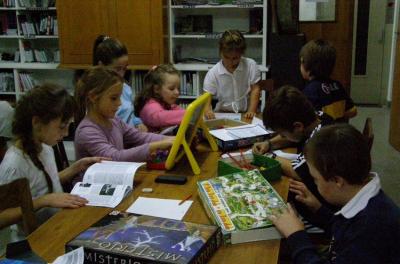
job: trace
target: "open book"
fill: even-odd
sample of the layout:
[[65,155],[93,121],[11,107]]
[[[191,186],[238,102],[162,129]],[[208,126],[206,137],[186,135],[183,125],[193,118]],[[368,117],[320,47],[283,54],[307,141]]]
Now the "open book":
[[116,207],[122,200],[133,188],[133,180],[137,169],[146,163],[124,162],[102,161],[101,163],[96,163],[89,167],[84,175],[82,182],[76,183],[71,193],[87,199],[89,201],[87,205],[92,206]]

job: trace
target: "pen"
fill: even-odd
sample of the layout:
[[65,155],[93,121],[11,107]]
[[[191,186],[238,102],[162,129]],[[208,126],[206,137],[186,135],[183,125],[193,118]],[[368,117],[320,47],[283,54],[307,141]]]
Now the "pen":
[[189,195],[189,196],[182,200],[178,205],[182,205],[185,201],[189,200],[192,196],[193,195]]

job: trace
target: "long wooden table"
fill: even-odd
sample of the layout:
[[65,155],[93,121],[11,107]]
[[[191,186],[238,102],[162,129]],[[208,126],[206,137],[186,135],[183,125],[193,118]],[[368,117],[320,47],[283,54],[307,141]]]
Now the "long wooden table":
[[[174,174],[189,175],[188,182],[184,185],[179,185],[159,184],[154,182],[155,177],[163,173],[163,171],[140,169],[136,174],[134,181],[134,190],[116,209],[122,211],[126,210],[135,200],[138,196],[174,199],[183,199],[192,193],[193,204],[183,220],[191,222],[209,224],[212,222],[208,218],[198,195],[196,181],[215,177],[217,172],[217,162],[221,153],[217,152],[203,151],[200,150],[194,154],[201,168],[201,174],[196,176],[191,172],[190,167],[187,161],[183,160],[177,164],[176,169],[167,173]],[[66,209],[61,211],[55,215],[31,234],[28,238],[32,248],[37,254],[49,262],[53,261],[56,257],[65,253],[64,248],[66,243],[88,228],[97,221],[113,210],[112,208],[90,207],[88,206],[77,209]],[[222,246],[211,259],[210,263],[242,263],[277,263],[280,246],[280,240],[272,240],[270,241],[264,241]],[[287,198],[288,188],[288,180],[284,176],[280,181],[272,183],[274,187],[285,200]],[[144,193],[140,190],[148,187],[153,188],[153,193]]]

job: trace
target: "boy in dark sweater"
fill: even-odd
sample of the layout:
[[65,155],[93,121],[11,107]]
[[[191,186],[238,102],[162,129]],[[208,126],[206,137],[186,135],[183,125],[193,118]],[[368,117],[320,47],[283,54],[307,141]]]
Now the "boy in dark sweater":
[[360,132],[348,124],[338,124],[322,128],[307,144],[305,150],[305,156],[312,175],[320,193],[328,202],[341,207],[341,209],[335,213],[323,206],[307,188],[302,182],[290,181],[290,190],[296,194],[295,199],[304,204],[315,213],[315,219],[332,237],[328,259],[324,260],[320,259],[306,233],[303,224],[294,211],[290,206],[281,215],[272,215],[271,219],[275,225],[287,239],[294,263],[366,263],[370,264],[379,263],[400,263],[400,252],[398,244],[400,240],[400,210],[381,190],[378,174],[370,172],[371,166],[370,154],[365,140]]
[[322,111],[330,116],[336,121],[342,121],[353,117],[357,114],[357,110],[352,100],[348,95],[339,81],[333,80],[330,77],[334,68],[336,59],[336,50],[330,43],[321,39],[316,40],[312,40],[302,47],[300,54],[300,68],[302,76],[308,82],[303,91],[304,93],[311,102],[317,111]]

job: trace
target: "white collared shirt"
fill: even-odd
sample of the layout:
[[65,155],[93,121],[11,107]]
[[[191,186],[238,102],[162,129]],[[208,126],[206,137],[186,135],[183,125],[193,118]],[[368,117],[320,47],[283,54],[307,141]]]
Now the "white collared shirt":
[[343,206],[341,210],[335,213],[335,215],[342,214],[345,218],[350,219],[356,215],[366,207],[370,199],[376,196],[379,192],[381,188],[380,180],[378,174],[372,171],[371,173],[373,177],[345,206]]
[[247,110],[248,95],[250,91],[250,86],[258,82],[261,75],[256,62],[253,59],[242,57],[240,63],[233,73],[230,73],[224,66],[221,60],[208,71],[204,81],[203,90],[217,96],[218,102],[215,111],[243,112]]

